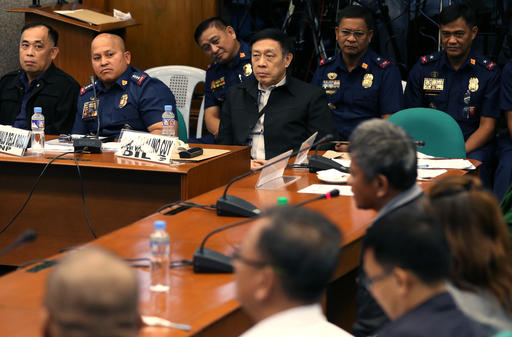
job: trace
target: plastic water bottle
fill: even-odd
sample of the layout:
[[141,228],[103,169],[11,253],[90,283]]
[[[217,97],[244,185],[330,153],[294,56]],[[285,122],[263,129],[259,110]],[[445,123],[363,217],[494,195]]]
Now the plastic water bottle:
[[175,115],[172,110],[172,105],[165,105],[164,108],[164,112],[162,115],[162,135],[166,136],[175,137]]
[[45,120],[44,116],[42,113],[42,107],[34,107],[34,113],[31,118],[31,127],[32,131],[31,142],[31,148],[33,153],[40,154],[44,152],[45,134],[44,136]]
[[166,229],[166,222],[161,220],[154,221],[154,230],[150,236],[150,245],[151,251],[150,272],[151,279],[150,288],[151,291],[161,292],[165,292],[169,290],[170,281],[169,268],[169,236],[165,229]]

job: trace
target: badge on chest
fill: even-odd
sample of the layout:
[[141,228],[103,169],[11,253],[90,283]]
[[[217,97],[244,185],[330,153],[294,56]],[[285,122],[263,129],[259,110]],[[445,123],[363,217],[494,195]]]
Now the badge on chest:
[[90,101],[86,101],[83,106],[82,117],[82,119],[86,120],[91,119],[97,116],[98,112],[97,113],[97,108],[99,101],[100,100],[94,100],[96,99],[92,96]]

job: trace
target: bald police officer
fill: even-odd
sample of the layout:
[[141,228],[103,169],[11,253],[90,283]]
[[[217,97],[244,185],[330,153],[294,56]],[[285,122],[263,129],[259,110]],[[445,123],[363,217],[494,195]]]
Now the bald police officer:
[[176,105],[174,96],[168,87],[158,79],[152,78],[137,68],[130,66],[131,56],[130,52],[125,50],[124,40],[118,35],[103,33],[94,38],[91,45],[92,66],[98,79],[95,83],[98,98],[94,97],[93,83],[81,88],[78,103],[78,108],[72,132],[78,134],[95,134],[97,130],[97,115],[100,114],[100,135],[118,137],[122,128],[160,134],[162,129],[161,118],[165,105],[172,105],[175,110]]

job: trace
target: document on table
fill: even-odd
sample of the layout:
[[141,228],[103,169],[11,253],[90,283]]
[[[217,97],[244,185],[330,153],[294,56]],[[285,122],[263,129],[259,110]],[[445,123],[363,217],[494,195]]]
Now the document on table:
[[337,189],[340,193],[340,195],[345,196],[353,196],[352,189],[351,191],[351,186],[343,185],[333,185],[317,184],[313,184],[297,192],[301,193],[320,194],[325,194],[335,189]]
[[476,169],[474,165],[468,160],[462,159],[418,159],[418,168],[422,169],[426,168],[439,169],[461,169],[472,170]]

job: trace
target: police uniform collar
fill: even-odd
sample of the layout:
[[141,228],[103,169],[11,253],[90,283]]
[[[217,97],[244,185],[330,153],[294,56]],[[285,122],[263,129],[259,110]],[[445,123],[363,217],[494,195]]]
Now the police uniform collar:
[[250,59],[250,48],[248,44],[240,40],[240,44],[239,49],[230,67],[231,68],[233,68],[237,66],[241,63],[241,60],[246,60]]
[[[460,67],[459,70],[464,68],[468,66],[470,67],[474,67],[478,63],[477,61],[479,58],[476,52],[472,49],[471,49],[469,54],[467,58],[464,62]],[[447,56],[446,51],[445,52],[443,49],[441,58],[442,66],[445,66],[451,69],[454,69],[452,65],[450,63]]]
[[137,72],[137,69],[129,65],[125,71],[115,82],[118,86],[126,90],[128,81],[134,72]]
[[[370,64],[371,54],[372,52],[370,48],[368,48],[359,61],[357,66],[355,67],[358,68],[362,68],[366,70],[369,66]],[[348,71],[348,70],[342,56],[342,55],[341,51],[337,56],[336,62],[338,67],[346,71]],[[366,68],[362,66],[364,65],[362,64],[366,64]]]

